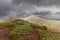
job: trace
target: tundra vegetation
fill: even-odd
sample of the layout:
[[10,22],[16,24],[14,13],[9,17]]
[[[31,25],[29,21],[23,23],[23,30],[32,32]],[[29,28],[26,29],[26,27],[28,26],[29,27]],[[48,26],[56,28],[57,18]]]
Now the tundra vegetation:
[[42,26],[38,24],[34,23],[31,23],[27,21],[19,19],[16,19],[12,21],[4,22],[0,23],[0,40],[60,40],[60,34],[56,34],[51,32],[48,32],[46,26],[43,26],[42,24]]

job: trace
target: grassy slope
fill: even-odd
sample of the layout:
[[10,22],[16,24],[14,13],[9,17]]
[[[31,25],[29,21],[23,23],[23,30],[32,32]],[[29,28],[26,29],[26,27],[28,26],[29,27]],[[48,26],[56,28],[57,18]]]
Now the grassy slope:
[[33,16],[28,17],[23,19],[26,20],[30,22],[37,23],[41,25],[45,25],[46,26],[48,31],[58,33],[60,33],[60,21],[52,20],[46,19],[39,17]]
[[4,22],[0,23],[0,40],[60,40],[60,34],[56,34],[54,33],[48,32],[46,27],[45,26],[41,26],[37,24],[33,23],[28,23],[30,22],[18,19],[17,20],[15,19],[14,21],[8,22]]
[[25,20],[36,23],[47,26],[48,29],[54,29],[58,31],[59,33],[60,31],[60,21],[47,19],[35,16],[30,16],[26,18],[23,19]]

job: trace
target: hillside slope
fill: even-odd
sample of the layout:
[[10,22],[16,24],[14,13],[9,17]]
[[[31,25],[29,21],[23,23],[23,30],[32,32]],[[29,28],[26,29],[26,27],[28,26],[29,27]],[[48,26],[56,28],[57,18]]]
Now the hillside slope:
[[13,19],[15,20],[5,21],[0,23],[0,40],[60,40],[60,34],[56,33],[54,33],[47,31],[47,27],[46,29],[47,26],[42,26],[36,23],[29,22],[21,19]]
[[[56,32],[60,32],[60,21],[52,20],[47,19],[35,16],[31,16],[23,19],[31,22],[37,23],[41,25],[47,26],[48,30],[52,31],[56,30],[54,31]],[[50,30],[50,29],[51,29],[52,30]]]

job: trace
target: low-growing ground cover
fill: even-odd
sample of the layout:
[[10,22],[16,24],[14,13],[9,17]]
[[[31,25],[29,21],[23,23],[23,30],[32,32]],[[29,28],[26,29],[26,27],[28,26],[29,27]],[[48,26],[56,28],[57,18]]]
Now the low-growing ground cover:
[[30,23],[27,21],[19,19],[16,19],[10,22],[4,22],[0,23],[0,40],[60,40],[60,34],[56,34],[54,33],[48,32],[46,26],[42,26],[44,25],[40,26],[39,24],[34,23]]

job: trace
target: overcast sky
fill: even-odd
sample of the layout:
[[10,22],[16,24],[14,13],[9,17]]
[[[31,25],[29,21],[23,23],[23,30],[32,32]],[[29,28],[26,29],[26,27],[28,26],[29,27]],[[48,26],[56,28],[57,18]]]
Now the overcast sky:
[[33,15],[42,17],[46,18],[59,20],[60,18],[60,0],[0,0],[0,19],[3,19],[13,17],[11,18],[20,17],[18,18],[23,17],[27,17]]

